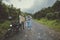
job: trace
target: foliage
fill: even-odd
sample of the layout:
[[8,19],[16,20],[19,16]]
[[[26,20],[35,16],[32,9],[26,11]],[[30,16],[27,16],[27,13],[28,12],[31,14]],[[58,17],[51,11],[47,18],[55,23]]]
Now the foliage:
[[13,5],[7,5],[3,3],[2,4],[2,0],[0,0],[0,36],[1,36],[5,33],[5,29],[6,31],[9,27],[10,23],[10,21],[8,21],[8,20],[11,15],[12,19],[12,20],[16,20],[19,15],[20,13],[21,15],[21,13],[20,9],[16,9],[18,8],[13,7]]
[[59,19],[60,21],[60,1],[56,1],[54,5],[51,7],[45,8],[35,13],[33,16],[35,19],[47,18],[48,19]]
[[21,12],[20,9],[18,9],[14,7],[12,6],[14,5],[7,5],[3,3],[2,2],[1,0],[0,3],[0,23],[2,20],[2,22],[8,19],[9,16],[11,16],[13,20],[16,19],[16,18],[20,13]]
[[43,24],[48,25],[48,27],[52,28],[58,31],[60,31],[60,1],[56,1],[52,7],[45,8],[35,13],[33,16],[35,19],[39,19],[37,21]]
[[1,24],[0,28],[3,29],[8,29],[9,28],[10,22],[9,21],[5,21],[5,22]]
[[42,18],[43,19],[37,20],[35,20],[43,24],[49,26],[47,27],[52,28],[56,30],[56,31],[60,31],[60,21],[58,20],[50,20]]
[[11,26],[8,25],[10,25],[10,21],[6,20],[4,23],[0,23],[0,37],[4,35],[5,34],[7,29]]
[[52,13],[47,13],[46,16],[47,19],[55,19],[55,15]]

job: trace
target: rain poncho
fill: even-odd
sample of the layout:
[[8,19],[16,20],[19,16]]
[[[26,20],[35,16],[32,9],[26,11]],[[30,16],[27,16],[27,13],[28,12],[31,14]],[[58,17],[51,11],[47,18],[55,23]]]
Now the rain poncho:
[[26,27],[31,28],[32,26],[32,17],[31,16],[27,16],[26,19]]

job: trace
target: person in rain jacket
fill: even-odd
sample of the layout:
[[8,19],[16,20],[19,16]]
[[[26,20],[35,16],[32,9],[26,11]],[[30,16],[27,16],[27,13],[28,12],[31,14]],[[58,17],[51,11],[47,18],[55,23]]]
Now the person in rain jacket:
[[27,17],[26,15],[26,27],[30,29],[32,28],[32,18],[29,14]]

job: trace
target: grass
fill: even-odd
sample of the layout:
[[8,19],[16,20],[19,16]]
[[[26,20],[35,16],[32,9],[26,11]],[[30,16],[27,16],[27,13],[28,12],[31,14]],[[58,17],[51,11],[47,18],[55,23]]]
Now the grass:
[[38,21],[40,23],[41,23],[48,26],[49,28],[53,28],[55,30],[60,32],[60,21],[56,20],[51,20],[43,19],[43,18],[39,20],[35,20]]
[[10,23],[10,21],[5,21],[4,23],[0,23],[0,38],[2,36],[9,27]]

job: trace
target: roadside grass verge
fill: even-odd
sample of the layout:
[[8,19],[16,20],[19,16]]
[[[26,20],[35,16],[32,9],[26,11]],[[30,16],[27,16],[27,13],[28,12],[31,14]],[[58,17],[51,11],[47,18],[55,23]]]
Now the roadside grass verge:
[[48,27],[53,29],[59,32],[60,32],[60,21],[58,20],[51,20],[43,19],[43,18],[39,20],[35,20],[38,22],[48,26]]
[[4,23],[0,23],[0,37],[4,35],[6,31],[9,27],[10,23],[10,21],[5,21]]

